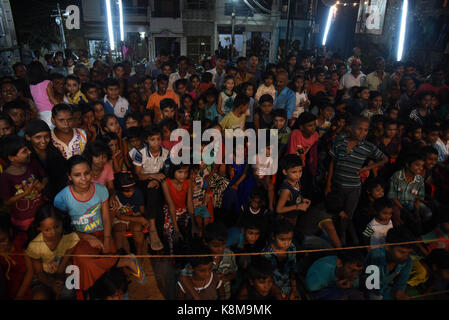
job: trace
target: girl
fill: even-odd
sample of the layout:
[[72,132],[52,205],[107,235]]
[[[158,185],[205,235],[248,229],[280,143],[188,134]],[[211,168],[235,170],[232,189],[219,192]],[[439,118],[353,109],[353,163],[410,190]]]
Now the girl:
[[246,122],[245,126],[246,128],[250,128],[254,127],[254,107],[255,101],[253,97],[254,95],[255,90],[255,86],[253,83],[247,82],[242,85],[241,93],[251,98],[250,99],[250,101],[249,106],[246,113]]
[[187,130],[191,127],[192,123],[194,104],[194,100],[190,94],[186,94],[181,97],[180,103],[181,101],[181,107],[178,113],[178,119],[179,123],[183,126],[183,128]]
[[301,76],[295,76],[290,84],[289,88],[295,92],[296,92],[296,103],[295,110],[293,113],[293,118],[298,118],[301,113],[308,110],[309,106],[310,106],[310,102],[308,98],[307,91],[305,87],[304,78]]
[[275,91],[276,91],[274,86],[275,76],[273,72],[269,71],[268,71],[264,73],[262,78],[263,82],[258,88],[256,93],[255,95],[255,99],[259,104],[259,99],[265,94],[270,94],[268,95],[272,96],[273,100],[275,99]]
[[370,119],[372,116],[377,115],[383,115],[382,106],[382,96],[379,92],[375,91],[371,91],[369,97],[368,104],[367,108],[363,111],[362,111],[361,115]]
[[142,113],[144,110],[144,106],[137,91],[133,91],[135,90],[128,92],[128,96],[129,108],[130,112],[135,113]]
[[175,145],[179,143],[180,139],[177,141],[171,141],[170,138],[171,132],[177,129],[178,125],[175,120],[171,119],[166,119],[162,120],[160,124],[159,123],[162,133],[162,140],[161,145],[165,148],[170,151]]
[[111,223],[108,202],[108,191],[106,187],[92,182],[91,168],[87,159],[82,156],[76,156],[70,157],[68,165],[69,179],[71,184],[64,189],[55,197],[54,202],[55,207],[63,211],[68,212],[71,222],[75,229],[80,241],[74,251],[73,264],[79,267],[80,273],[80,290],[77,297],[81,298],[85,295],[82,293],[89,289],[106,271],[115,266],[119,268],[127,267],[137,279],[139,283],[145,283],[145,275],[136,260],[128,257],[117,258],[107,257],[86,257],[83,255],[93,255],[114,253],[115,251],[113,240],[111,236]]
[[140,127],[141,119],[140,113],[128,113],[125,117],[125,128],[126,130],[132,127]]
[[50,80],[46,78],[47,73],[41,63],[37,61],[33,61],[28,68],[28,75],[30,82],[30,89],[34,103],[35,102],[38,111],[40,119],[44,120],[48,124],[50,128],[54,127],[51,121],[51,111],[54,105],[59,103],[54,96],[53,88]]
[[93,141],[97,138],[99,131],[98,132],[98,127],[94,124],[95,120],[94,112],[93,108],[88,105],[83,105],[81,108],[82,117],[81,118],[81,124],[80,128],[85,130],[87,134],[88,140],[89,141]]
[[0,218],[0,270],[5,273],[0,275],[5,277],[6,283],[6,299],[10,300],[17,299],[26,299],[29,295],[29,289],[33,276],[33,267],[30,258],[23,254],[22,246],[18,238],[13,241],[13,231],[9,216],[3,213]]
[[1,114],[0,112],[0,137],[15,133],[15,128],[14,123],[10,116],[7,114],[2,112]]
[[207,89],[205,93],[204,94],[206,97],[206,101],[207,101],[205,109],[205,115],[206,119],[213,121],[217,119],[218,115],[217,108],[217,97],[218,93],[217,88],[213,87],[208,89]]
[[40,283],[52,289],[56,297],[69,299],[74,297],[70,289],[65,288],[66,268],[71,262],[71,258],[69,255],[73,254],[76,246],[80,240],[76,232],[64,234],[63,225],[63,217],[55,211],[51,205],[46,204],[37,211],[33,229],[35,236],[26,249],[26,255],[31,259],[35,275]]
[[225,77],[223,87],[224,87],[223,91],[219,94],[217,106],[217,111],[219,115],[218,117],[219,123],[223,119],[225,115],[226,115],[233,110],[233,103],[235,96],[236,98],[236,94],[234,91],[235,81],[233,76],[229,75]]
[[207,181],[201,173],[200,165],[193,165],[191,171],[192,195],[192,199],[193,203],[195,220],[200,229],[199,233],[201,238],[203,236],[204,228],[209,224],[211,219],[211,215],[208,209],[208,204],[210,199],[208,190],[208,186]]
[[203,95],[202,95],[198,97],[197,102],[197,107],[193,115],[193,119],[196,120],[202,121],[206,120],[206,112],[207,98]]
[[149,99],[149,98],[154,91],[153,80],[153,78],[149,76],[147,76],[143,79],[142,84],[142,88],[138,91],[140,91],[140,97],[142,102],[146,105]]
[[67,185],[67,162],[59,150],[51,142],[50,128],[43,120],[35,119],[28,123],[25,129],[25,137],[28,142],[29,148],[31,152],[31,159],[37,161],[47,173],[49,184],[48,182],[42,193],[48,198],[51,199]]
[[329,130],[331,126],[331,121],[333,117],[335,112],[333,107],[330,105],[326,105],[324,106],[319,108],[319,113],[316,122],[316,126],[319,134],[319,138],[322,138]]
[[107,133],[102,136],[101,140],[107,144],[111,152],[112,156],[112,162],[114,173],[115,173],[119,172],[123,170],[127,170],[127,167],[125,163],[126,154],[120,149],[119,140],[118,136],[115,134],[111,132],[112,133]]
[[192,197],[192,185],[188,179],[189,169],[189,165],[182,164],[178,165],[171,164],[169,169],[168,176],[162,183],[162,188],[164,196],[168,206],[168,210],[165,208],[164,236],[169,245],[170,251],[173,252],[174,242],[181,237],[186,240],[190,237],[188,232],[191,228],[192,238],[194,234],[198,234],[198,230],[194,219],[192,219],[194,213]]
[[136,183],[131,172],[123,172],[115,173],[114,183],[117,191],[117,198],[120,208],[116,211],[113,212],[114,216],[112,224],[114,240],[117,248],[125,248],[129,252],[129,244],[126,238],[126,231],[131,231],[135,243],[137,255],[141,255],[145,254],[143,229],[149,227],[149,221],[143,217],[144,210],[144,200],[142,192],[136,188]]
[[[106,133],[113,133],[117,135],[119,140],[119,144],[120,150],[122,150],[125,155],[128,151],[126,142],[123,138],[123,132],[118,120],[117,116],[110,114],[108,114],[103,117],[101,124],[102,124],[103,132]],[[131,167],[131,165],[126,157],[124,159],[126,167]]]
[[196,101],[200,95],[200,79],[199,75],[195,74],[190,77],[190,82],[192,86],[192,91],[189,92],[189,95]]
[[94,115],[95,119],[94,118],[94,123],[97,127],[97,136],[103,134],[103,130],[102,121],[105,115],[105,111],[104,106],[102,101],[96,101],[91,105],[94,111]]
[[369,89],[366,87],[353,87],[354,89],[353,95],[351,100],[350,100],[348,104],[347,111],[351,113],[354,116],[358,116],[363,110],[367,108],[369,99],[370,93]]

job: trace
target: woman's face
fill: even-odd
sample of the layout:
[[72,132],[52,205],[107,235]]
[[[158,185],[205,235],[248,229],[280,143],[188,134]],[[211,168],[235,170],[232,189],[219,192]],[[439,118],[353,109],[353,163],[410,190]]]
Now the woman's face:
[[94,109],[94,114],[96,119],[100,121],[104,116],[105,115],[104,106],[101,104],[95,104]]
[[37,151],[45,151],[47,148],[50,142],[50,133],[46,131],[42,131],[44,132],[40,132],[32,136],[31,139],[30,138],[33,148]]
[[8,121],[4,120],[0,120],[0,137],[11,134],[14,132],[14,127],[10,125]]
[[106,124],[106,131],[118,134],[120,130],[120,125],[116,118],[112,117],[110,118],[109,118]]
[[200,83],[200,81],[198,77],[194,77],[196,78],[193,78],[191,82],[193,87],[195,88],[195,89],[199,87]]
[[101,154],[98,156],[93,156],[92,159],[92,165],[95,167],[99,168],[103,168],[106,163],[107,163],[108,159],[106,154]]
[[74,186],[85,189],[89,187],[92,179],[90,166],[86,163],[85,162],[76,165],[72,167],[69,176],[70,181],[72,182]]

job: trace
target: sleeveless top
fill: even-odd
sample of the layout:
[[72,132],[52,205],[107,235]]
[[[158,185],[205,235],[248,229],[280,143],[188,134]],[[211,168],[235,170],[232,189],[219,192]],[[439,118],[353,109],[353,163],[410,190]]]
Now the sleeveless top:
[[[286,200],[285,206],[291,206],[295,205],[299,203],[302,203],[303,199],[301,192],[301,188],[300,184],[298,189],[294,187],[286,180],[281,184],[279,192],[281,192],[285,189],[289,190],[290,194],[290,200]],[[298,210],[296,210],[291,212],[289,213],[299,213],[302,211]]]
[[234,107],[234,105],[233,103],[237,93],[233,92],[232,95],[229,95],[224,91],[223,90],[220,94],[222,99],[222,106],[221,108],[225,115],[232,111]]
[[170,178],[167,178],[166,180],[169,190],[170,194],[175,205],[176,210],[176,214],[178,215],[182,214],[187,211],[186,200],[187,202],[187,194],[189,186],[189,181],[187,178],[184,182],[181,191],[177,190],[175,186]]

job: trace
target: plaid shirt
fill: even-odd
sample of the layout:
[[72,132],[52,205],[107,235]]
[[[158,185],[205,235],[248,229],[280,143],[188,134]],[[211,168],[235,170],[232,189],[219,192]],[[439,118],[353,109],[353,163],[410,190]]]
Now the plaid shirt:
[[388,199],[397,199],[404,207],[411,208],[416,198],[424,201],[425,193],[424,179],[420,175],[416,175],[411,183],[408,183],[405,177],[405,169],[402,169],[394,174],[390,180],[390,186],[388,194]]
[[[276,254],[265,254],[264,257],[270,261],[274,268],[274,275],[273,279],[275,283],[281,290],[285,295],[289,295],[291,291],[291,283],[290,278],[292,272],[296,272],[296,253],[288,253],[286,259],[283,263],[279,263],[278,259]],[[292,242],[286,251],[297,251],[295,246]],[[262,252],[275,252],[270,244]]]
[[348,137],[338,137],[335,141],[329,153],[333,158],[335,163],[334,167],[333,182],[338,185],[344,187],[357,187],[361,186],[360,175],[358,172],[363,166],[365,162],[368,158],[373,158],[376,160],[380,160],[384,155],[380,149],[370,142],[366,141],[360,141],[357,145],[353,147],[349,153],[347,153],[348,145]]

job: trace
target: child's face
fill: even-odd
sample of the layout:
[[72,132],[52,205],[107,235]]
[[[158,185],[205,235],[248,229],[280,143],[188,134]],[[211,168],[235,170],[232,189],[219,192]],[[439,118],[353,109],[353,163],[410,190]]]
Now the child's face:
[[177,91],[180,96],[184,95],[186,92],[186,86],[183,84],[179,84],[177,88]]
[[157,135],[149,136],[147,139],[147,143],[150,148],[150,150],[159,150],[161,145],[161,135],[159,134],[155,134]]
[[426,159],[424,165],[424,166],[427,170],[431,170],[436,164],[438,159],[438,155],[433,153],[429,153],[428,155],[427,153]]
[[145,115],[144,117],[143,115],[142,121],[141,123],[143,128],[144,128],[150,125],[152,120],[150,115]]
[[207,244],[212,254],[223,254],[224,251],[226,247],[225,242],[226,241],[218,240],[212,240]]
[[263,279],[258,279],[250,280],[251,284],[261,296],[267,296],[270,292],[273,285],[273,280],[271,276],[268,277]]
[[257,242],[260,237],[260,230],[258,229],[245,229],[244,232],[244,236],[249,245],[253,245]]
[[76,94],[79,90],[80,89],[80,85],[77,81],[69,79],[69,80],[66,81],[66,89],[68,92],[72,94]]
[[206,105],[206,102],[201,98],[202,99],[198,99],[198,107],[200,110],[204,110]]
[[234,86],[234,81],[233,79],[229,79],[224,83],[226,90],[231,91],[233,90]]
[[95,120],[94,112],[90,111],[86,113],[82,116],[82,121],[85,126],[88,126],[93,124]]
[[397,133],[397,125],[395,124],[390,124],[392,125],[388,125],[385,129],[385,131],[384,133],[387,138],[393,138]]
[[296,78],[295,85],[295,86],[297,90],[301,90],[304,85],[304,80],[302,78],[298,78],[297,80]]
[[118,121],[115,117],[110,117],[112,118],[109,118],[106,124],[106,128],[105,128],[107,132],[110,132],[118,134],[120,130],[120,125]]
[[8,114],[11,118],[13,121],[15,126],[19,129],[23,127],[24,126],[25,118],[25,112],[23,109],[17,108],[13,108],[15,109],[10,109],[8,112]]
[[131,138],[128,140],[130,144],[132,147],[137,149],[137,150],[141,148],[142,148],[143,145],[141,139],[136,137],[132,138]]
[[426,136],[426,140],[429,144],[434,145],[438,139],[439,135],[439,131],[430,131]]
[[35,150],[45,151],[47,148],[49,144],[51,139],[50,136],[50,132],[46,131],[42,131],[30,137],[30,140],[32,145]]
[[200,265],[192,268],[193,269],[193,273],[196,279],[201,280],[206,280],[210,278],[213,268],[212,266],[212,262],[209,263],[204,265]]
[[4,83],[1,90],[1,96],[4,102],[5,103],[13,101],[17,98],[18,94],[16,87],[11,83]]
[[396,120],[398,117],[398,110],[394,109],[393,109],[389,111],[388,116],[391,119]]
[[274,81],[272,77],[267,77],[264,82],[265,86],[269,87],[269,86],[273,85]]
[[291,232],[284,234],[280,234],[276,235],[273,242],[273,246],[282,251],[286,251],[290,245],[291,245],[293,236],[293,232]]
[[300,126],[301,131],[307,135],[308,136],[312,135],[316,130],[316,121],[314,120]]
[[368,89],[363,89],[365,90],[362,90],[360,94],[360,98],[363,100],[367,100],[369,99],[369,95],[370,93]]
[[265,101],[265,102],[261,104],[260,108],[261,108],[263,114],[267,115],[271,113],[273,109],[273,104],[271,102],[267,101]]
[[381,222],[388,223],[392,217],[393,209],[388,207],[386,207],[379,213],[378,214],[378,218]]
[[323,111],[323,115],[325,120],[330,121],[332,118],[334,114],[334,109],[331,107],[330,106],[326,107]]
[[99,97],[98,91],[97,88],[89,88],[86,92],[86,98],[90,101],[94,101],[98,99]]
[[384,195],[384,188],[380,185],[375,186],[372,190],[368,192],[374,200],[376,200],[382,198]]
[[103,118],[105,114],[104,108],[105,107],[101,104],[98,103],[94,105],[94,112],[95,118],[99,121]]
[[120,66],[118,67],[114,70],[114,75],[115,73],[116,78],[121,79],[125,73],[125,71],[123,67]]
[[121,194],[127,198],[133,197],[131,196],[133,195],[135,191],[134,187],[129,187],[124,189],[123,189],[121,193],[123,193]]
[[245,94],[249,97],[253,97],[254,93],[254,88],[251,84],[250,86],[248,86],[245,92]]
[[249,107],[249,103],[240,107],[241,109],[241,113],[244,114],[246,113]]
[[255,197],[257,198],[252,198],[250,201],[250,206],[255,210],[257,210],[261,208],[262,203],[262,199]]
[[157,82],[158,86],[158,92],[161,94],[165,94],[166,91],[168,86],[168,81],[164,80]]
[[110,149],[113,154],[120,150],[119,144],[118,140],[111,140],[108,144],[108,145]]
[[108,159],[106,155],[107,154],[101,154],[98,156],[93,156],[92,159],[92,165],[95,167],[99,168],[103,168],[106,163],[107,163]]
[[425,96],[421,99],[420,104],[423,108],[427,108],[426,109],[430,107],[432,102],[432,98],[431,95],[427,95]]
[[115,100],[119,98],[120,89],[119,86],[109,86],[106,88],[106,92],[109,99]]
[[171,132],[167,126],[163,126],[161,130],[162,132],[162,140],[170,140],[170,136]]
[[42,232],[44,239],[48,241],[52,241],[59,240],[61,237],[63,229],[62,227],[62,223],[60,220],[53,218],[55,217],[50,217],[48,218],[43,220],[40,224],[38,228],[39,231]]
[[414,132],[413,130],[413,136],[414,140],[421,140],[422,138],[422,130],[421,128],[417,128]]
[[210,106],[211,105],[214,103],[215,103],[215,99],[216,99],[214,95],[212,94],[210,94],[206,96],[207,102]]
[[195,77],[196,78],[193,78],[191,82],[193,87],[196,88],[198,88],[200,84],[200,82],[199,78]]
[[303,170],[302,166],[298,165],[298,166],[291,168],[287,170],[284,169],[283,172],[287,177],[288,180],[292,182],[298,182],[300,179],[302,175]]
[[72,181],[73,185],[77,187],[85,189],[89,187],[91,182],[92,177],[91,176],[91,170],[88,164],[86,163],[81,163],[72,167],[69,176],[70,181]]
[[73,128],[77,128],[81,127],[82,119],[82,115],[81,111],[77,111],[73,113],[73,121],[72,126]]
[[174,119],[175,115],[175,109],[171,107],[166,107],[168,108],[164,108],[161,112],[162,116],[162,119]]
[[4,120],[0,120],[0,137],[11,134],[14,132],[14,128],[10,125],[8,121]]
[[136,119],[130,118],[129,118],[125,121],[125,125],[126,129],[128,129],[132,127],[139,127],[139,123]]
[[183,103],[185,108],[189,109],[190,110],[193,104],[193,103],[192,99],[188,98],[185,98]]
[[418,175],[422,173],[424,165],[424,161],[422,160],[416,160],[410,164],[406,164],[406,166],[411,173],[415,175]]
[[184,167],[176,171],[175,172],[174,176],[175,180],[180,181],[178,182],[183,182],[187,179],[188,175],[189,169],[188,167]]
[[341,119],[337,120],[337,126],[338,128],[342,128],[344,127],[346,123],[345,119]]
[[286,119],[282,117],[275,117],[274,120],[274,124],[275,128],[279,130],[283,129],[286,123]]
[[52,121],[56,128],[60,131],[64,133],[69,133],[72,131],[73,121],[73,116],[71,112],[67,111],[60,111],[56,116],[52,118]]
[[359,141],[361,141],[365,139],[368,133],[369,127],[369,123],[364,121],[363,122],[359,122],[355,129],[351,128],[352,133],[352,137]]
[[375,97],[372,101],[371,104],[372,109],[377,110],[381,108],[382,104],[382,97],[380,96]]
[[151,90],[153,85],[153,81],[151,79],[147,79],[143,82],[143,86],[145,90],[149,91]]

